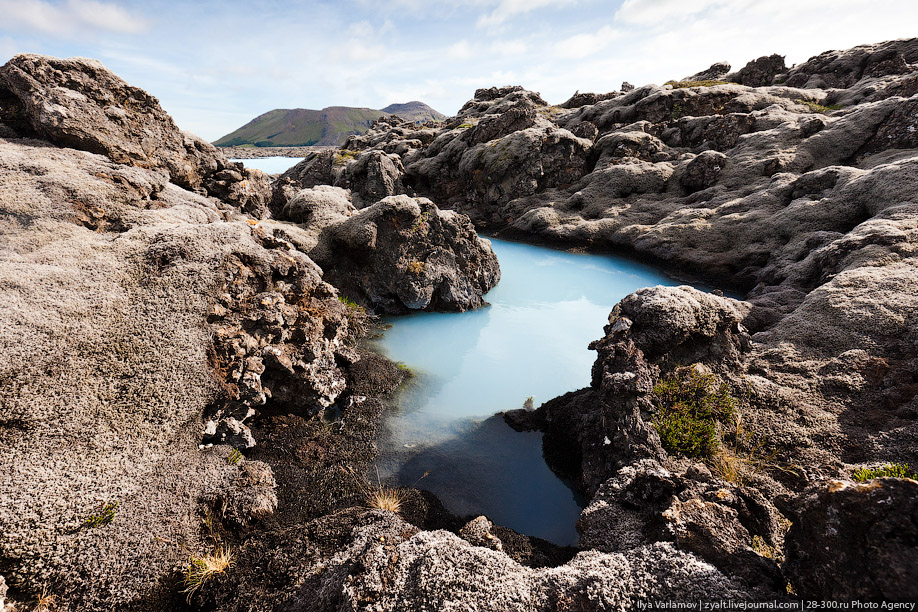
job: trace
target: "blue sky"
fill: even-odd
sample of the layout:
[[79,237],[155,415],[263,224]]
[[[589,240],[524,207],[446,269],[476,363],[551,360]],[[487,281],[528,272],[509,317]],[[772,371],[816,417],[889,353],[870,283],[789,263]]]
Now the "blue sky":
[[212,0],[185,2],[118,0],[0,0],[0,64],[19,52],[98,58],[132,84],[155,94],[181,127],[212,141],[271,108],[320,108],[333,105],[380,107],[417,98],[447,114],[454,114],[479,86],[519,84],[542,93],[548,102],[560,103],[577,90],[603,92],[617,89],[624,79],[638,85],[686,76],[724,59],[736,69],[755,57],[776,52],[787,56],[788,64],[800,62],[822,51],[918,34],[918,0],[354,0],[303,2]]

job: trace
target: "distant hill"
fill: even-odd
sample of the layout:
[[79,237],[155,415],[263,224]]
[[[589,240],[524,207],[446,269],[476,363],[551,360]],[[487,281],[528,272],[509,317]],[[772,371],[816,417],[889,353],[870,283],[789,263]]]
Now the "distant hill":
[[416,122],[422,122],[430,120],[441,120],[446,119],[446,116],[420,101],[412,101],[401,104],[392,104],[382,109],[382,112],[397,115],[403,119]]
[[298,109],[276,109],[260,115],[245,125],[215,141],[215,146],[232,146],[251,145],[264,147],[279,146],[340,145],[350,135],[364,133],[380,117],[395,114],[404,119],[419,122],[435,119],[445,119],[443,115],[422,102],[414,101],[403,104],[393,104],[381,110],[336,106],[320,110]]

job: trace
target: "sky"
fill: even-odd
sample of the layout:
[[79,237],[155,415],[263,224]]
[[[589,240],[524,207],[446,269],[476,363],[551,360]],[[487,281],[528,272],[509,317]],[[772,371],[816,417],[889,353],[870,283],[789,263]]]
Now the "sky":
[[561,103],[575,93],[616,91],[624,80],[639,85],[683,78],[724,59],[738,69],[754,58],[779,52],[790,66],[826,50],[918,35],[918,0],[351,0],[299,2],[215,0],[172,2],[160,0],[0,0],[0,65],[20,52],[97,58],[127,81],[155,95],[181,128],[213,141],[273,108],[320,108],[336,105],[382,108],[392,103],[420,100],[451,116],[481,87],[519,85],[540,92],[549,103]]

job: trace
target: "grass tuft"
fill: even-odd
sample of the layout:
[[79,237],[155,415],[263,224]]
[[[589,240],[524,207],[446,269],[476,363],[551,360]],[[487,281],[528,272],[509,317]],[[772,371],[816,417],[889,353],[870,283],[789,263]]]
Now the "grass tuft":
[[882,477],[918,479],[918,475],[914,471],[910,469],[909,464],[891,463],[878,468],[861,468],[854,471],[853,476],[854,480],[858,482],[866,482],[873,479]]
[[831,105],[825,106],[812,101],[802,99],[798,99],[794,102],[808,107],[812,112],[817,113],[826,114],[829,112],[843,108],[841,105]]
[[401,489],[388,487],[383,485],[378,485],[377,487],[371,488],[367,495],[367,503],[370,508],[389,511],[398,514],[401,510],[402,504],[405,499],[405,493]]
[[190,603],[193,596],[206,583],[227,570],[234,562],[234,555],[229,549],[223,546],[217,546],[212,552],[200,557],[192,555],[188,565],[185,570],[183,583],[186,588],[182,592],[187,595],[186,600]]
[[227,458],[228,463],[232,465],[237,465],[242,460],[243,456],[241,452],[237,449],[233,449],[229,454]]
[[681,368],[670,377],[660,381],[652,388],[659,407],[651,422],[659,435],[663,446],[669,452],[696,458],[711,458],[720,451],[719,424],[735,419],[736,403],[726,383],[719,383],[713,374],[702,374],[691,368]]
[[119,502],[113,502],[104,504],[98,514],[90,516],[84,523],[88,528],[95,528],[112,522],[117,514],[117,510],[119,506]]

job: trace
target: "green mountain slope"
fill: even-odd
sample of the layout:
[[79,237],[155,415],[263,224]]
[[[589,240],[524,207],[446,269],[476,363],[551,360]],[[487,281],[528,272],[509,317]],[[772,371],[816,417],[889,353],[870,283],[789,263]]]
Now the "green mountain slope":
[[250,145],[267,147],[278,146],[341,145],[350,134],[362,134],[380,117],[395,113],[405,120],[421,122],[433,119],[440,120],[446,117],[422,102],[413,101],[403,104],[393,104],[382,110],[335,106],[320,110],[298,109],[276,109],[260,115],[245,125],[215,141],[215,146],[233,146]]
[[385,114],[381,111],[365,108],[329,107],[321,110],[297,109],[275,109],[255,118],[247,124],[214,142],[218,146],[249,145],[264,146],[338,145],[350,134],[359,134],[365,132],[373,122]]

